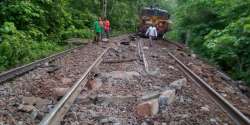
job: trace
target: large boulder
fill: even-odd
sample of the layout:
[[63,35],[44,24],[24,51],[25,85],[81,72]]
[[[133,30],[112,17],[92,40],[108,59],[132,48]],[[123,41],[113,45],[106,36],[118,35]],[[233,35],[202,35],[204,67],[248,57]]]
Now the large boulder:
[[137,116],[142,118],[146,118],[150,116],[156,115],[158,113],[159,109],[159,104],[158,99],[154,99],[152,100],[148,100],[150,101],[143,102],[137,105],[135,108]]

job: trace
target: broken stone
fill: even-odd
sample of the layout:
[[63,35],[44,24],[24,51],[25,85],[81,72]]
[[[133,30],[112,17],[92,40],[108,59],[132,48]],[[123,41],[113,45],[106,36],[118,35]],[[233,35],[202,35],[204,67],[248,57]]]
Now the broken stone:
[[197,55],[195,54],[191,54],[192,59],[193,58],[197,58]]
[[180,98],[180,102],[183,103],[184,103],[184,97],[182,95]]
[[202,106],[200,110],[205,112],[209,112],[210,110],[209,111],[209,106],[207,105],[206,104],[203,108]]
[[154,121],[153,125],[161,125],[160,122],[156,121]]
[[38,115],[39,111],[35,109],[35,110],[32,111],[31,116],[31,117],[34,121]]
[[138,77],[141,75],[137,72],[133,72],[135,71],[130,72],[118,71],[113,71],[113,72],[101,74],[105,77],[110,77],[114,79],[122,79],[129,80],[135,78],[133,77]]
[[169,69],[175,70],[174,66],[168,66]]
[[73,81],[71,79],[67,78],[62,78],[61,81],[64,85],[67,84],[71,83]]
[[106,117],[104,118],[99,120],[99,121],[101,124],[108,123],[119,123],[118,119],[114,117]]
[[35,107],[31,105],[21,105],[23,104],[19,105],[18,110],[24,112],[28,112],[29,113],[35,109]]
[[154,100],[147,101],[139,104],[135,107],[136,113],[139,117],[143,117],[144,118],[155,115],[157,114],[159,110],[159,106],[158,99],[152,99]]
[[100,73],[101,72],[99,68],[98,67],[94,67],[91,71],[91,73],[95,75]]
[[211,118],[210,121],[211,123],[216,124],[217,124],[217,120],[213,118]]
[[153,93],[149,93],[142,96],[141,99],[142,101],[146,101],[151,99],[158,98],[160,96],[160,92],[151,92]]
[[47,108],[46,109],[47,105],[52,103],[53,102],[47,99],[43,99],[39,97],[23,97],[22,100],[22,104],[27,105],[33,105],[38,109],[41,111],[45,111],[44,112],[48,109]]
[[58,97],[63,97],[69,89],[70,88],[54,88],[54,95]]
[[88,81],[86,85],[86,87],[90,90],[95,90],[101,87],[102,85],[102,80],[98,78],[97,79],[91,80]]
[[165,110],[167,105],[168,105],[174,102],[175,99],[175,95],[176,91],[174,90],[167,90],[163,92],[162,92],[159,98],[159,105],[161,110]]
[[172,88],[179,90],[181,90],[183,86],[185,86],[187,82],[187,79],[185,78],[181,79],[175,81],[169,84],[171,85],[168,85]]
[[149,48],[150,47],[145,47],[147,46],[143,47],[144,50],[148,50]]
[[19,121],[18,120],[17,125],[24,125],[24,122],[23,121]]
[[37,102],[37,98],[35,97],[23,97],[22,99],[22,103],[25,105],[33,105]]
[[48,112],[47,104],[48,105],[52,103],[52,101],[51,100],[45,99],[37,98],[37,101],[35,107],[40,111],[44,112]]
[[129,102],[136,101],[137,99],[137,97],[133,96],[116,96],[102,95],[98,95],[96,98],[96,99],[98,103],[102,103],[102,102],[110,104],[110,103],[117,104]]
[[106,38],[103,38],[102,41],[104,42],[108,42],[110,40]]
[[92,103],[92,100],[89,98],[85,96],[78,96],[75,101],[74,103],[77,104],[88,104]]

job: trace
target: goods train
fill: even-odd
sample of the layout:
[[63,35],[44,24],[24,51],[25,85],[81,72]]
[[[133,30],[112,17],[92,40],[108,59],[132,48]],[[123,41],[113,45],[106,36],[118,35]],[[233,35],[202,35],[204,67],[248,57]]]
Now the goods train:
[[151,25],[152,25],[156,26],[158,33],[158,37],[161,38],[166,32],[170,30],[170,23],[171,25],[170,17],[170,13],[169,15],[168,11],[157,8],[151,7],[146,7],[142,9],[139,15],[140,22],[138,30],[138,34],[142,37],[145,37],[145,32],[146,34],[147,28]]

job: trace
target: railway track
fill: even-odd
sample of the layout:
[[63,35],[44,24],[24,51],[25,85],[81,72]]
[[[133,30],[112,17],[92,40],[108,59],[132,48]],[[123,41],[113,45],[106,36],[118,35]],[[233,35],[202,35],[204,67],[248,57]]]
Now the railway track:
[[63,97],[57,104],[54,108],[39,124],[40,125],[59,125],[62,119],[69,109],[71,105],[72,105],[76,98],[82,90],[83,86],[84,87],[88,80],[88,76],[93,68],[97,67],[102,61],[103,56],[104,56],[109,49],[108,47],[107,49],[105,49],[103,53],[99,56],[98,57],[93,63],[82,76],[71,88]]
[[1,83],[14,78],[21,75],[38,67],[45,64],[46,62],[50,62],[59,58],[73,51],[74,50],[78,49],[84,46],[80,46],[78,47],[77,47],[61,52],[40,60],[38,60],[29,64],[19,67],[10,70],[2,73],[0,73],[0,83]]
[[[120,63],[119,61],[116,61],[111,64],[100,64],[108,53],[110,54],[110,48],[105,49],[80,77],[72,86],[67,92],[57,103],[54,107],[42,120],[38,125],[54,125],[59,124],[67,118],[64,117],[72,107],[76,99],[81,93],[84,89],[86,84],[89,80],[89,76],[92,70],[100,65],[102,65],[100,68],[107,72],[111,72],[115,69],[128,70],[133,70],[138,69],[139,74],[144,74],[140,79],[144,79],[143,76],[147,80],[141,80],[146,81],[151,78],[146,78],[148,74],[151,75],[149,69],[150,68],[155,69],[151,61],[151,64],[149,60],[153,60],[162,57],[155,57],[151,58],[147,51],[144,47],[141,38],[138,42],[138,46],[133,48],[138,50],[138,60],[132,60]],[[197,82],[210,96],[215,103],[226,113],[229,117],[233,121],[238,125],[246,125],[250,124],[249,119],[245,116],[237,109],[225,99],[221,96],[203,80],[197,75],[193,72],[171,53],[168,53],[169,57],[173,58],[174,62],[170,65],[176,65],[175,61],[184,72],[182,76],[181,74],[179,77],[187,75],[191,79]],[[152,90],[151,86],[150,88],[146,85],[153,86],[147,82],[143,83],[139,80],[139,82],[134,84],[126,84],[122,88],[120,85],[116,88],[117,85],[112,86],[112,88],[107,87],[106,84],[101,88],[99,93],[110,93],[107,91],[111,91],[110,94],[118,94],[119,96],[118,100],[122,100],[120,97],[119,93],[126,99],[129,94],[129,101],[123,103],[126,103],[121,107],[125,107],[129,108],[125,111],[126,116],[121,116],[121,119],[131,120],[132,123],[140,124],[145,122],[138,123],[137,120],[139,120],[137,116],[133,117],[134,111],[133,113],[134,108],[132,108],[140,102],[140,96],[144,96],[145,91]],[[58,58],[73,50],[70,50],[51,57],[51,59],[47,58],[34,63],[20,68],[21,73],[15,73],[15,71],[10,71],[10,74],[17,74],[15,75],[10,75],[13,76],[7,79],[9,79],[17,76],[33,69],[52,59]],[[172,75],[180,74],[178,69],[173,69],[176,70]],[[143,67],[144,71],[141,71],[141,67],[140,62],[143,62]],[[196,107],[195,103],[191,103],[191,108]],[[118,107],[122,104],[119,104],[112,107],[107,107],[112,109],[116,106]],[[165,64],[160,63],[156,66],[165,66]],[[162,76],[161,80],[164,80],[166,76]],[[92,90],[89,95],[94,94]],[[174,112],[175,109],[170,110],[170,112]],[[155,80],[160,78],[153,78],[153,81]],[[117,49],[113,52],[117,53]],[[135,85],[139,83],[139,87]],[[31,66],[33,68],[27,68]],[[158,73],[153,75],[159,75]],[[130,51],[129,49],[125,51]],[[114,73],[119,73],[118,71]],[[123,91],[120,93],[121,89]],[[84,98],[89,98],[88,96]],[[87,107],[86,105],[82,104],[83,105]],[[121,46],[125,48],[125,46]],[[148,57],[146,60],[146,56]],[[163,61],[167,61],[166,59]],[[114,86],[114,90],[112,89]],[[94,90],[97,92],[98,90]],[[119,118],[119,116],[116,117]]]
[[176,61],[187,74],[188,75],[200,86],[205,90],[214,101],[216,103],[226,112],[235,123],[235,124],[240,125],[249,125],[250,123],[250,119],[247,117],[242,113],[235,107],[230,103],[223,97],[211,87],[208,83],[203,80],[189,68],[175,56],[170,52],[168,54]]

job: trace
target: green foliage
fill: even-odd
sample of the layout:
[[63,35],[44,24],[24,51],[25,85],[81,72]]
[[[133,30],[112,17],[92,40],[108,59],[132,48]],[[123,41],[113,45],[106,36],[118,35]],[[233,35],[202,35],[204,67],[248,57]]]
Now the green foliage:
[[32,37],[41,35],[40,31],[39,33],[35,31],[37,30],[29,31],[34,33],[27,34],[26,32],[18,31],[15,26],[14,23],[10,22],[5,22],[3,26],[0,28],[1,36],[2,39],[0,45],[0,71],[6,69],[4,68],[9,68],[18,64],[22,64],[30,62],[32,60],[37,59],[46,55],[50,54],[55,51],[59,51],[61,48],[56,46],[55,43],[45,41],[35,42],[33,41]]
[[250,52],[250,7],[250,0],[185,0],[187,1],[180,0],[176,0],[178,5],[175,9],[174,18],[174,25],[171,32],[167,34],[168,38],[180,41],[184,39],[182,39],[183,34],[190,37],[186,38],[187,39],[189,46],[195,50],[196,52],[209,59],[220,66],[224,70],[231,74],[235,79],[240,80],[245,80],[250,86],[250,60],[249,56]]
[[[64,44],[63,40],[74,37],[86,38],[90,38],[94,36],[93,29],[93,22],[99,18],[102,14],[102,0],[1,0],[0,3],[0,71],[32,61],[32,60],[40,58],[52,53],[63,49],[62,45]],[[114,35],[126,32],[135,31],[138,20],[138,11],[141,6],[152,4],[151,0],[140,0],[136,1],[126,0],[108,0],[107,15],[111,22],[111,27]],[[164,5],[168,5],[162,0],[157,0],[157,2],[161,2]]]
[[71,27],[66,30],[62,32],[61,37],[61,38],[65,40],[65,39],[74,38],[92,38],[94,36],[93,32],[90,31],[92,30],[86,29],[76,29],[76,28],[72,26],[73,27]]

